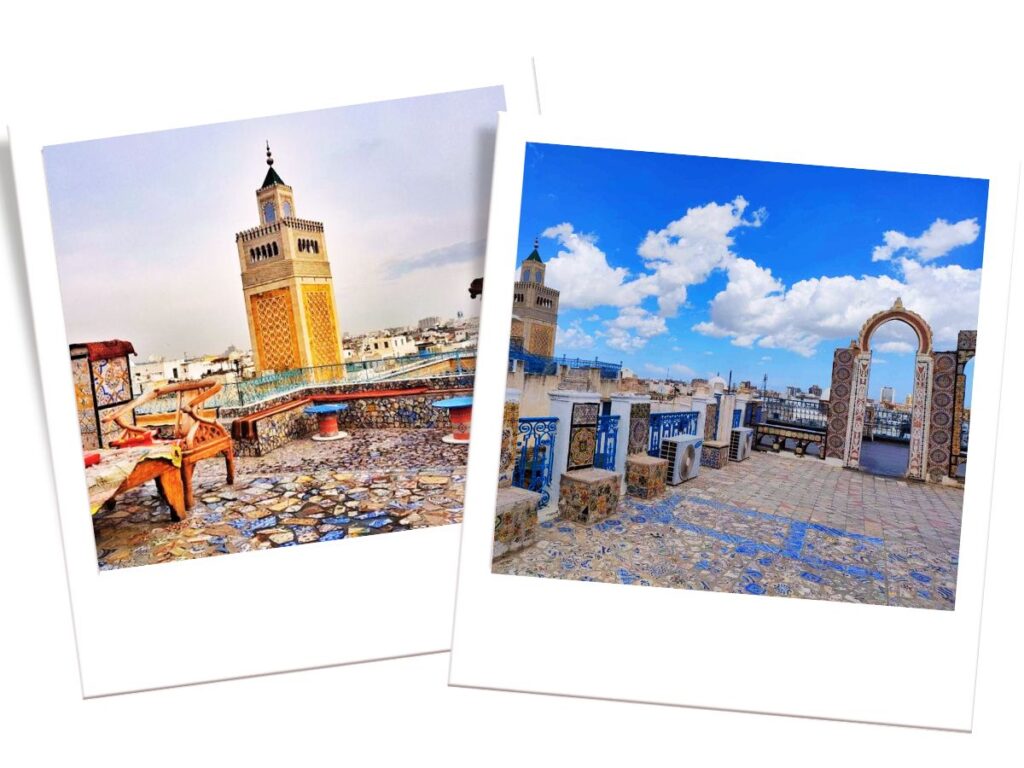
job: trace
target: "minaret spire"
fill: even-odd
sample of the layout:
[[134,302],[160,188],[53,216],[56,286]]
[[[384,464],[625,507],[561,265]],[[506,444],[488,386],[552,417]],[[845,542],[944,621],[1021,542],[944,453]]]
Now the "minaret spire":
[[266,162],[268,166],[273,166],[274,162],[269,145],[269,139],[266,142],[266,155],[267,157]]

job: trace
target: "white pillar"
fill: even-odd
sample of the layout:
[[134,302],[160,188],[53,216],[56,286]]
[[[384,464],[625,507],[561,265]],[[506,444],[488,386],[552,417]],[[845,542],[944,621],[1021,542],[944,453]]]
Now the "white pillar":
[[690,397],[691,404],[690,409],[698,413],[697,434],[703,441],[705,432],[707,413],[708,397],[694,395]]
[[746,415],[746,410],[751,397],[747,394],[737,394],[735,396],[736,402],[734,408],[741,410],[744,416],[741,416],[741,426],[743,426],[743,419]]
[[550,404],[550,416],[558,419],[552,466],[552,478],[549,504],[539,511],[539,518],[542,522],[551,519],[557,515],[561,475],[567,471],[570,433],[572,426],[572,417],[573,405],[579,403],[595,403],[600,409],[600,394],[592,392],[583,392],[572,390],[556,390],[548,393]]
[[727,394],[723,393],[719,402],[718,429],[716,435],[716,440],[722,442],[729,442],[731,438],[732,422],[736,399],[735,395]]

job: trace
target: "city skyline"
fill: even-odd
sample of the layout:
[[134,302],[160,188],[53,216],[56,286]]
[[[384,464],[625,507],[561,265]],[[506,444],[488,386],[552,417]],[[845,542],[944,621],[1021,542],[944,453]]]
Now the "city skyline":
[[[264,142],[269,139],[279,174],[294,188],[296,215],[325,222],[341,331],[353,335],[407,324],[427,316],[479,315],[479,303],[468,298],[467,286],[482,270],[491,156],[497,112],[504,108],[503,88],[494,87],[48,147],[43,149],[68,341],[129,338],[142,357],[215,354],[230,347],[249,347],[234,234],[259,222],[253,195],[265,173]],[[168,284],[178,286],[168,302]]]
[[[976,328],[988,185],[985,180],[527,143],[518,250],[520,263],[538,236],[550,286],[562,291],[556,353],[621,361],[642,377],[684,380],[716,374],[761,383],[764,374],[780,385],[829,386],[833,349],[848,345],[868,316],[891,305],[896,298],[929,320],[937,349],[955,349],[957,331]],[[909,392],[917,339],[908,326],[890,322],[876,333],[869,395],[878,400],[882,385]]]

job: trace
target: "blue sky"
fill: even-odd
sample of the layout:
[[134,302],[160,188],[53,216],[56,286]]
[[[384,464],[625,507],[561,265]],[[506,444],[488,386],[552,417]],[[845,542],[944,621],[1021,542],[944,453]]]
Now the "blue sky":
[[131,340],[141,356],[220,353],[230,345],[250,347],[234,235],[259,223],[255,192],[266,174],[264,141],[269,139],[278,173],[293,188],[297,216],[324,222],[340,325],[344,333],[410,324],[423,317],[478,314],[480,302],[468,298],[468,282],[481,274],[497,112],[504,109],[503,88],[495,87],[46,147],[44,157],[66,326],[72,343],[117,338]]
[[[957,330],[976,329],[988,183],[984,180],[540,144],[527,144],[519,240],[519,262],[531,251],[534,237],[540,236],[540,253],[547,264],[548,283],[562,292],[556,353],[622,362],[643,377],[685,379],[716,374],[759,382],[767,373],[769,388],[828,386],[833,349],[848,345],[868,315],[890,306],[897,296],[932,325],[936,350],[955,349]],[[882,385],[894,385],[899,401],[909,392],[916,338],[906,325],[890,322],[876,332],[870,391],[876,398]]]

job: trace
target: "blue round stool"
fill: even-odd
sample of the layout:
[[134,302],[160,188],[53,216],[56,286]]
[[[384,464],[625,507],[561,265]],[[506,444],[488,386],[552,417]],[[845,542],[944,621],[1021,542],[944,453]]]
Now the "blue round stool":
[[338,430],[338,414],[347,410],[349,405],[342,403],[325,403],[323,404],[316,404],[306,407],[303,412],[307,415],[316,415],[318,420],[318,434],[312,436],[313,441],[330,441],[348,437],[348,433]]

